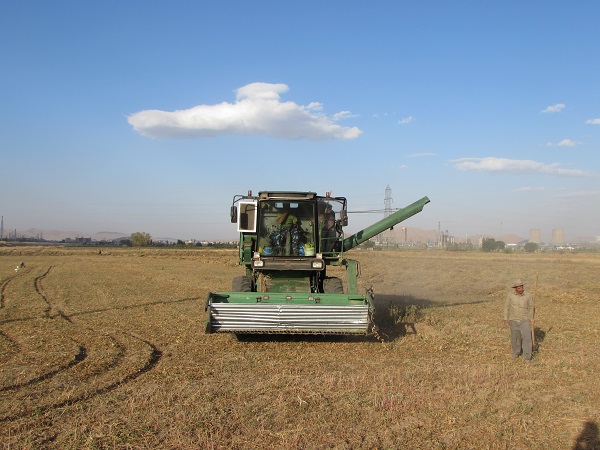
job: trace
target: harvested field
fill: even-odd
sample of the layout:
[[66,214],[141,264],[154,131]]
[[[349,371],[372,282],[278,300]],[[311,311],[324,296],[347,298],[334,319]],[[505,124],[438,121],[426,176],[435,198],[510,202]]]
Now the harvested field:
[[[382,341],[372,337],[260,337],[239,342],[229,334],[204,335],[204,301],[209,291],[229,290],[232,277],[241,274],[236,251],[204,250],[105,249],[101,256],[94,250],[45,247],[0,247],[0,440],[3,448],[148,448],[263,449],[267,448],[340,449],[426,448],[431,449],[600,449],[599,326],[600,254],[497,254],[426,251],[404,252],[350,251],[350,256],[361,261],[363,288],[374,286]],[[502,326],[502,307],[507,290],[514,278],[522,278],[530,292],[536,291],[538,350],[531,365],[511,358],[508,330]],[[14,271],[21,260],[26,266]]]

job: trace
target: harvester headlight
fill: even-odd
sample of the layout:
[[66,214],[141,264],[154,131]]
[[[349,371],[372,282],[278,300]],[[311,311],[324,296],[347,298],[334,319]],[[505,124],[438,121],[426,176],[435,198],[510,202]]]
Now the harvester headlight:
[[315,269],[323,269],[323,260],[316,260],[312,261],[312,268]]
[[252,261],[252,265],[255,269],[256,268],[264,267],[264,261],[262,260],[256,260]]

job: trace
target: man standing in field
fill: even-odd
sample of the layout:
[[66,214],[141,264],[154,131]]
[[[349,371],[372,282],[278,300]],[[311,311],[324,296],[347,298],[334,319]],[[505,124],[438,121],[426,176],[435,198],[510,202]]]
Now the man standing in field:
[[507,296],[504,311],[504,325],[510,328],[512,351],[513,360],[523,353],[524,361],[531,361],[532,355],[532,335],[531,330],[533,325],[530,321],[532,305],[532,300],[530,294],[524,292],[524,283],[518,279],[512,285],[513,290]]

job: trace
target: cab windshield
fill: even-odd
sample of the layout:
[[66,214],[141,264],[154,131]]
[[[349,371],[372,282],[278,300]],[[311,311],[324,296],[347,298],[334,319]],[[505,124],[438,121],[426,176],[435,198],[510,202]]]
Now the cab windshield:
[[314,202],[308,202],[272,201],[261,201],[259,205],[260,211],[258,227],[259,245],[259,252],[265,256],[310,256],[315,254],[315,220],[316,214]]

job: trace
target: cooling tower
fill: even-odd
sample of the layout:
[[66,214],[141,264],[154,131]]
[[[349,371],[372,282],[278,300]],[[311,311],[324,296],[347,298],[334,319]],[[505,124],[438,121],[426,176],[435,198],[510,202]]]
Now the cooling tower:
[[552,236],[551,243],[555,245],[561,245],[565,243],[564,234],[564,233],[563,229],[558,228],[560,229],[553,229],[552,232]]
[[529,234],[529,242],[540,244],[541,242],[540,233],[540,229],[530,229]]

